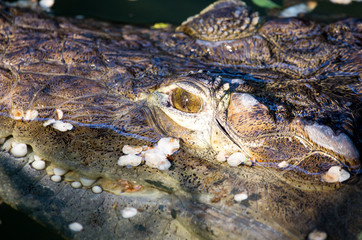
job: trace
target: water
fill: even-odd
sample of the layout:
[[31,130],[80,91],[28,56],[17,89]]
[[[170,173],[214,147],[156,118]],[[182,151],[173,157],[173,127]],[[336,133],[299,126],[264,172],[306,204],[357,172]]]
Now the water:
[[[56,15],[67,16],[83,16],[96,18],[109,21],[138,24],[151,24],[159,22],[165,22],[177,25],[189,17],[198,13],[205,7],[214,2],[214,0],[160,0],[72,0],[55,0],[55,4],[51,11]],[[317,0],[318,4],[312,13],[307,16],[313,19],[327,21],[349,17],[362,17],[362,2],[354,2],[348,5],[342,5],[334,4],[326,0]],[[276,11],[271,11],[257,6],[250,0],[244,0],[249,7],[263,15],[273,15]],[[284,0],[272,0],[279,5],[295,3],[308,2],[301,0],[294,0],[288,1]],[[15,0],[7,0],[12,2]]]
[[[213,0],[175,0],[171,1],[167,0],[106,0],[102,1],[96,0],[64,0],[56,2],[53,9],[55,14],[71,16],[81,15],[93,17],[111,21],[140,24],[146,24],[160,22],[165,22],[173,24],[179,24],[190,16],[197,14],[205,7],[214,2]],[[361,8],[362,10],[362,2],[355,2],[349,5],[337,5],[326,1],[319,2],[311,17],[319,20],[338,19],[346,17],[362,17]],[[258,11],[262,16],[267,14],[266,9],[256,6],[251,0],[247,0],[246,3],[254,10]],[[284,5],[282,0],[273,0],[280,5]],[[296,2],[304,2],[299,0],[293,0]],[[293,1],[284,1],[284,3]]]

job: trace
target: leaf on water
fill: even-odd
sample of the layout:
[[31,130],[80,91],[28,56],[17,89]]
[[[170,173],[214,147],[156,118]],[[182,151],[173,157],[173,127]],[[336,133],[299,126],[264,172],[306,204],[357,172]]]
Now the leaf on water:
[[162,29],[169,28],[171,25],[167,23],[156,23],[150,28],[155,29]]
[[270,0],[252,0],[252,2],[256,5],[260,7],[269,8],[281,8],[281,6],[277,4]]

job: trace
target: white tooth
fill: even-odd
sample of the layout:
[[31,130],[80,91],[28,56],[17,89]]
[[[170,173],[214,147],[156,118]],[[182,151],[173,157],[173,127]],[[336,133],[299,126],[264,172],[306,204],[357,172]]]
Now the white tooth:
[[39,161],[43,159],[39,156],[37,155],[34,155],[34,159],[35,161]]
[[246,156],[243,153],[239,152],[235,152],[237,153],[233,153],[227,160],[227,163],[231,166],[237,166],[244,162],[248,161],[247,160]]
[[158,142],[156,148],[157,148],[166,155],[171,155],[180,148],[179,139],[175,138],[168,137],[166,138],[161,138]]
[[10,149],[10,153],[15,157],[22,157],[26,156],[27,152],[28,152],[27,149],[27,145],[23,143],[17,143],[13,141],[12,144],[12,148]]
[[89,179],[84,177],[80,177],[80,182],[81,182],[83,186],[88,187],[92,185],[94,182],[95,184],[96,179]]
[[46,166],[45,161],[41,160],[35,160],[35,161],[31,163],[31,165],[34,169],[38,170],[42,170],[45,169]]
[[40,0],[39,4],[42,8],[46,9],[50,8],[54,5],[55,1],[56,0]]
[[58,120],[57,122],[56,120],[52,126],[53,128],[58,130],[62,132],[67,132],[65,131],[71,130],[73,129],[73,125],[69,123],[60,121]]
[[287,161],[283,161],[279,163],[278,166],[280,168],[285,168],[289,166],[289,165]]
[[68,226],[70,230],[75,231],[73,232],[78,232],[83,230],[83,226],[79,223],[78,222],[74,222],[70,224],[68,225],[70,226]]
[[342,167],[339,166],[332,166],[326,173],[322,175],[322,180],[329,183],[342,182],[347,180],[350,178],[350,174],[345,170],[340,168]]
[[142,146],[138,146],[124,145],[122,149],[122,152],[125,154],[139,154],[142,150]]
[[64,114],[62,113],[64,112],[60,109],[56,109],[55,112],[55,116],[57,120],[61,120],[62,119]]
[[71,185],[73,188],[78,188],[82,187],[82,186],[81,182],[75,181],[76,182],[72,182]]
[[159,150],[158,148],[153,148],[146,151],[145,152],[145,164],[150,167],[154,168],[158,168],[160,170],[167,170],[171,165],[172,164],[168,161],[164,152]]
[[327,233],[320,231],[316,229],[314,230],[310,233],[308,235],[307,239],[310,240],[323,240],[327,239]]
[[122,211],[121,209],[121,214],[123,218],[129,218],[134,217],[137,213],[138,212],[137,209],[136,209],[132,207],[128,207],[124,208]]
[[24,114],[22,109],[18,110],[19,109],[12,109],[11,111],[11,115],[14,120],[21,120],[23,118]]
[[56,122],[56,120],[54,119],[50,119],[48,120],[43,123],[43,127],[47,127],[47,126],[52,124]]
[[247,199],[248,197],[249,196],[245,193],[239,193],[234,196],[234,200],[237,202],[240,202]]
[[124,155],[120,157],[117,163],[120,166],[136,166],[140,165],[142,161],[142,158],[143,157],[132,154],[128,154],[130,155]]
[[60,182],[62,180],[61,176],[55,175],[53,175],[53,177],[52,175],[50,179],[55,182]]
[[350,173],[343,169],[341,169],[340,172],[339,182],[342,182],[348,180],[350,177]]
[[171,163],[166,159],[167,160],[161,161],[161,162],[158,166],[157,168],[162,171],[169,169],[171,167]]
[[56,166],[53,170],[54,174],[59,176],[63,176],[64,174],[68,172],[68,170],[57,167]]
[[102,192],[104,190],[99,186],[93,186],[92,188],[92,192],[98,194]]
[[227,160],[228,154],[227,154],[224,152],[220,151],[216,156],[216,160],[219,162],[225,162]]
[[38,111],[36,110],[27,110],[25,116],[24,115],[24,120],[29,121],[35,120],[36,119],[38,115]]
[[253,17],[251,24],[251,25],[255,25],[254,26],[258,24],[259,20],[259,16],[254,16],[256,17]]

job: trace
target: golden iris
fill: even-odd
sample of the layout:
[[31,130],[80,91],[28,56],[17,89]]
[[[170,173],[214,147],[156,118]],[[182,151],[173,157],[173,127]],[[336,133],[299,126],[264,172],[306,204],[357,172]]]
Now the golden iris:
[[177,109],[184,112],[189,113],[196,113],[200,111],[202,106],[202,100],[197,96],[185,90],[180,88],[176,88],[172,93],[171,97],[172,105]]

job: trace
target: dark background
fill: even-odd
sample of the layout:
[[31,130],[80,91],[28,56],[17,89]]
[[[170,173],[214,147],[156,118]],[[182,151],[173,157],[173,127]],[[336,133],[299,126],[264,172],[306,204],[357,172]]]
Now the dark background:
[[[198,13],[205,7],[214,2],[214,0],[101,0],[56,0],[53,10],[55,14],[71,16],[82,15],[112,21],[131,23],[148,23],[165,22],[177,25],[189,17]],[[326,0],[318,0],[318,5],[311,17],[326,20],[330,20],[347,17],[362,17],[362,2],[354,2],[349,5],[342,5],[334,4]],[[253,10],[258,11],[263,16],[274,11],[268,11],[264,8],[256,6],[251,0],[244,0]],[[300,0],[272,0],[281,6],[293,5],[299,2],[307,2]]]

